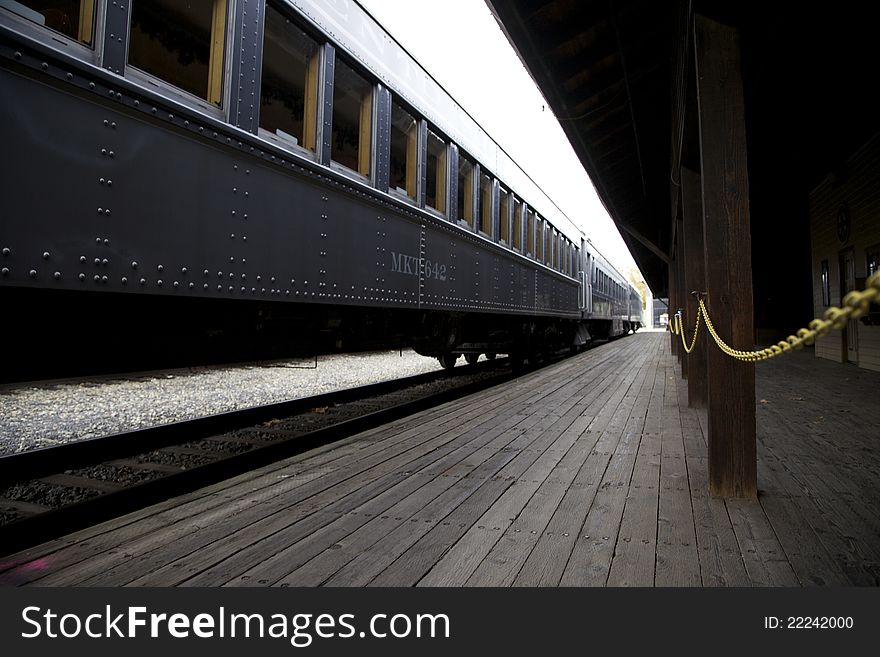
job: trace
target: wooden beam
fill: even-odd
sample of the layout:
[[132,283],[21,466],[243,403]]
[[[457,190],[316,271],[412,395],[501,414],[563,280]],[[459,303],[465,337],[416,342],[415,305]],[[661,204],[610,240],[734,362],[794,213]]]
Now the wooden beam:
[[[705,268],[703,234],[702,188],[699,174],[683,167],[680,174],[682,192],[683,228],[684,247],[685,279],[683,306],[686,310],[684,320],[689,333],[687,337],[691,338],[699,307],[697,299],[691,292],[705,292]],[[692,352],[687,356],[688,402],[689,407],[705,408],[707,396],[706,385],[706,365],[707,349],[709,337],[705,325],[703,325]]]
[[631,226],[623,221],[616,221],[615,223],[620,230],[624,231],[636,240],[664,262],[668,264],[670,263],[669,255],[661,250],[659,246],[658,246]]
[[[676,232],[675,260],[676,266],[676,304],[675,311],[677,312],[685,306],[686,302],[686,294],[684,276],[685,267],[684,262],[685,255],[684,250],[682,222],[680,211],[675,221],[677,225]],[[677,336],[677,353],[681,376],[683,379],[687,379],[687,356],[682,344],[681,335]]]
[[[738,30],[697,14],[694,28],[703,207],[704,250],[709,313],[717,331],[723,339],[736,348],[747,349],[753,345],[753,309],[749,196],[744,105]],[[734,360],[716,348],[708,350],[707,366],[709,492],[716,497],[754,498],[757,494],[754,364]]]

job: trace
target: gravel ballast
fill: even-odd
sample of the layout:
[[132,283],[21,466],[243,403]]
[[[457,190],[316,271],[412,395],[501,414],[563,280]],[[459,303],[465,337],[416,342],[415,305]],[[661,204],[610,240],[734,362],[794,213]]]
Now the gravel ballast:
[[[0,387],[0,454],[23,451],[208,415],[314,395],[423,373],[440,369],[438,361],[407,351],[322,356],[318,360],[318,368],[311,369],[315,361],[294,360],[220,367],[208,367],[120,376],[6,385]],[[462,358],[457,365],[465,366]]]

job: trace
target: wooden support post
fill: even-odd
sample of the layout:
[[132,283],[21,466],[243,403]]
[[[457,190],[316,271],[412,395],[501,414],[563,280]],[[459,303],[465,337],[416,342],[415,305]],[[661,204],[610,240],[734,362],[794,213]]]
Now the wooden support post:
[[[701,163],[704,243],[708,310],[717,332],[733,347],[749,350],[754,344],[749,194],[744,105],[738,30],[697,14],[694,19],[695,55]],[[755,400],[755,364],[734,360],[715,347],[707,352],[708,459],[710,495],[753,499],[757,494]]]
[[[682,194],[685,275],[684,301],[686,325],[689,331],[693,330],[699,307],[697,298],[691,293],[695,291],[702,292],[706,290],[703,233],[702,191],[700,175],[684,167],[680,171]],[[705,326],[701,321],[700,333],[693,350],[687,357],[688,403],[689,407],[706,408],[706,361],[709,336]],[[687,337],[692,339],[692,332]]]
[[[677,268],[677,299],[676,312],[680,309],[685,308],[686,304],[687,291],[685,288],[685,259],[686,255],[684,247],[683,222],[682,223],[680,212],[677,218],[676,241],[677,243],[675,248]],[[688,373],[688,368],[687,363],[688,357],[681,340],[680,334],[677,341],[678,357],[680,368],[680,374],[682,379],[687,379]],[[682,317],[682,327],[686,327],[686,317]]]
[[[677,264],[675,260],[675,252],[673,248],[673,256],[668,264],[669,274],[668,305],[667,312],[669,328],[673,327],[677,291]],[[677,356],[677,348],[679,344],[679,338],[670,329],[670,350],[673,357]]]

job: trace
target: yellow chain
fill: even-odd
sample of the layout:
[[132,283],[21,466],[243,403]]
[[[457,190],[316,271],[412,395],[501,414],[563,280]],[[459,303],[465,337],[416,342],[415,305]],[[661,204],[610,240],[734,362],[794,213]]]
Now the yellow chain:
[[699,299],[699,307],[691,347],[687,348],[680,313],[676,313],[668,328],[673,333],[681,336],[686,353],[691,353],[694,347],[700,323],[700,315],[704,318],[708,332],[722,351],[733,358],[748,362],[754,362],[766,360],[813,343],[817,337],[826,336],[831,330],[844,328],[849,320],[859,318],[869,312],[871,303],[880,302],[880,271],[867,278],[865,291],[853,291],[844,296],[842,308],[832,306],[824,314],[824,319],[816,318],[809,323],[809,328],[802,328],[797,331],[797,335],[790,335],[786,339],[765,349],[754,351],[743,351],[732,348],[723,341],[715,330],[703,300]]
[[687,354],[690,354],[694,349],[699,330],[701,315],[702,311],[698,308],[696,321],[693,335],[689,348],[686,341],[685,333],[680,312],[676,313],[674,317],[674,321],[676,325],[675,333],[681,336],[682,344]]

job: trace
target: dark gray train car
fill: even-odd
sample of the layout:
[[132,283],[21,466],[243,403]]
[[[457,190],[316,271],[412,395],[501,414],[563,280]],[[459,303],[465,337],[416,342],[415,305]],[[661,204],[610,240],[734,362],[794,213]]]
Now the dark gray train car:
[[0,9],[0,136],[4,145],[3,214],[0,226],[0,295],[12,321],[8,342],[30,373],[37,360],[70,359],[88,362],[136,353],[152,366],[159,355],[193,353],[213,344],[226,355],[244,345],[263,355],[272,344],[280,351],[409,344],[451,366],[459,355],[507,353],[530,358],[557,347],[576,346],[593,336],[613,337],[634,327],[626,309],[627,282],[583,242],[583,235],[460,106],[355,2],[310,0],[129,0],[1,0]]

